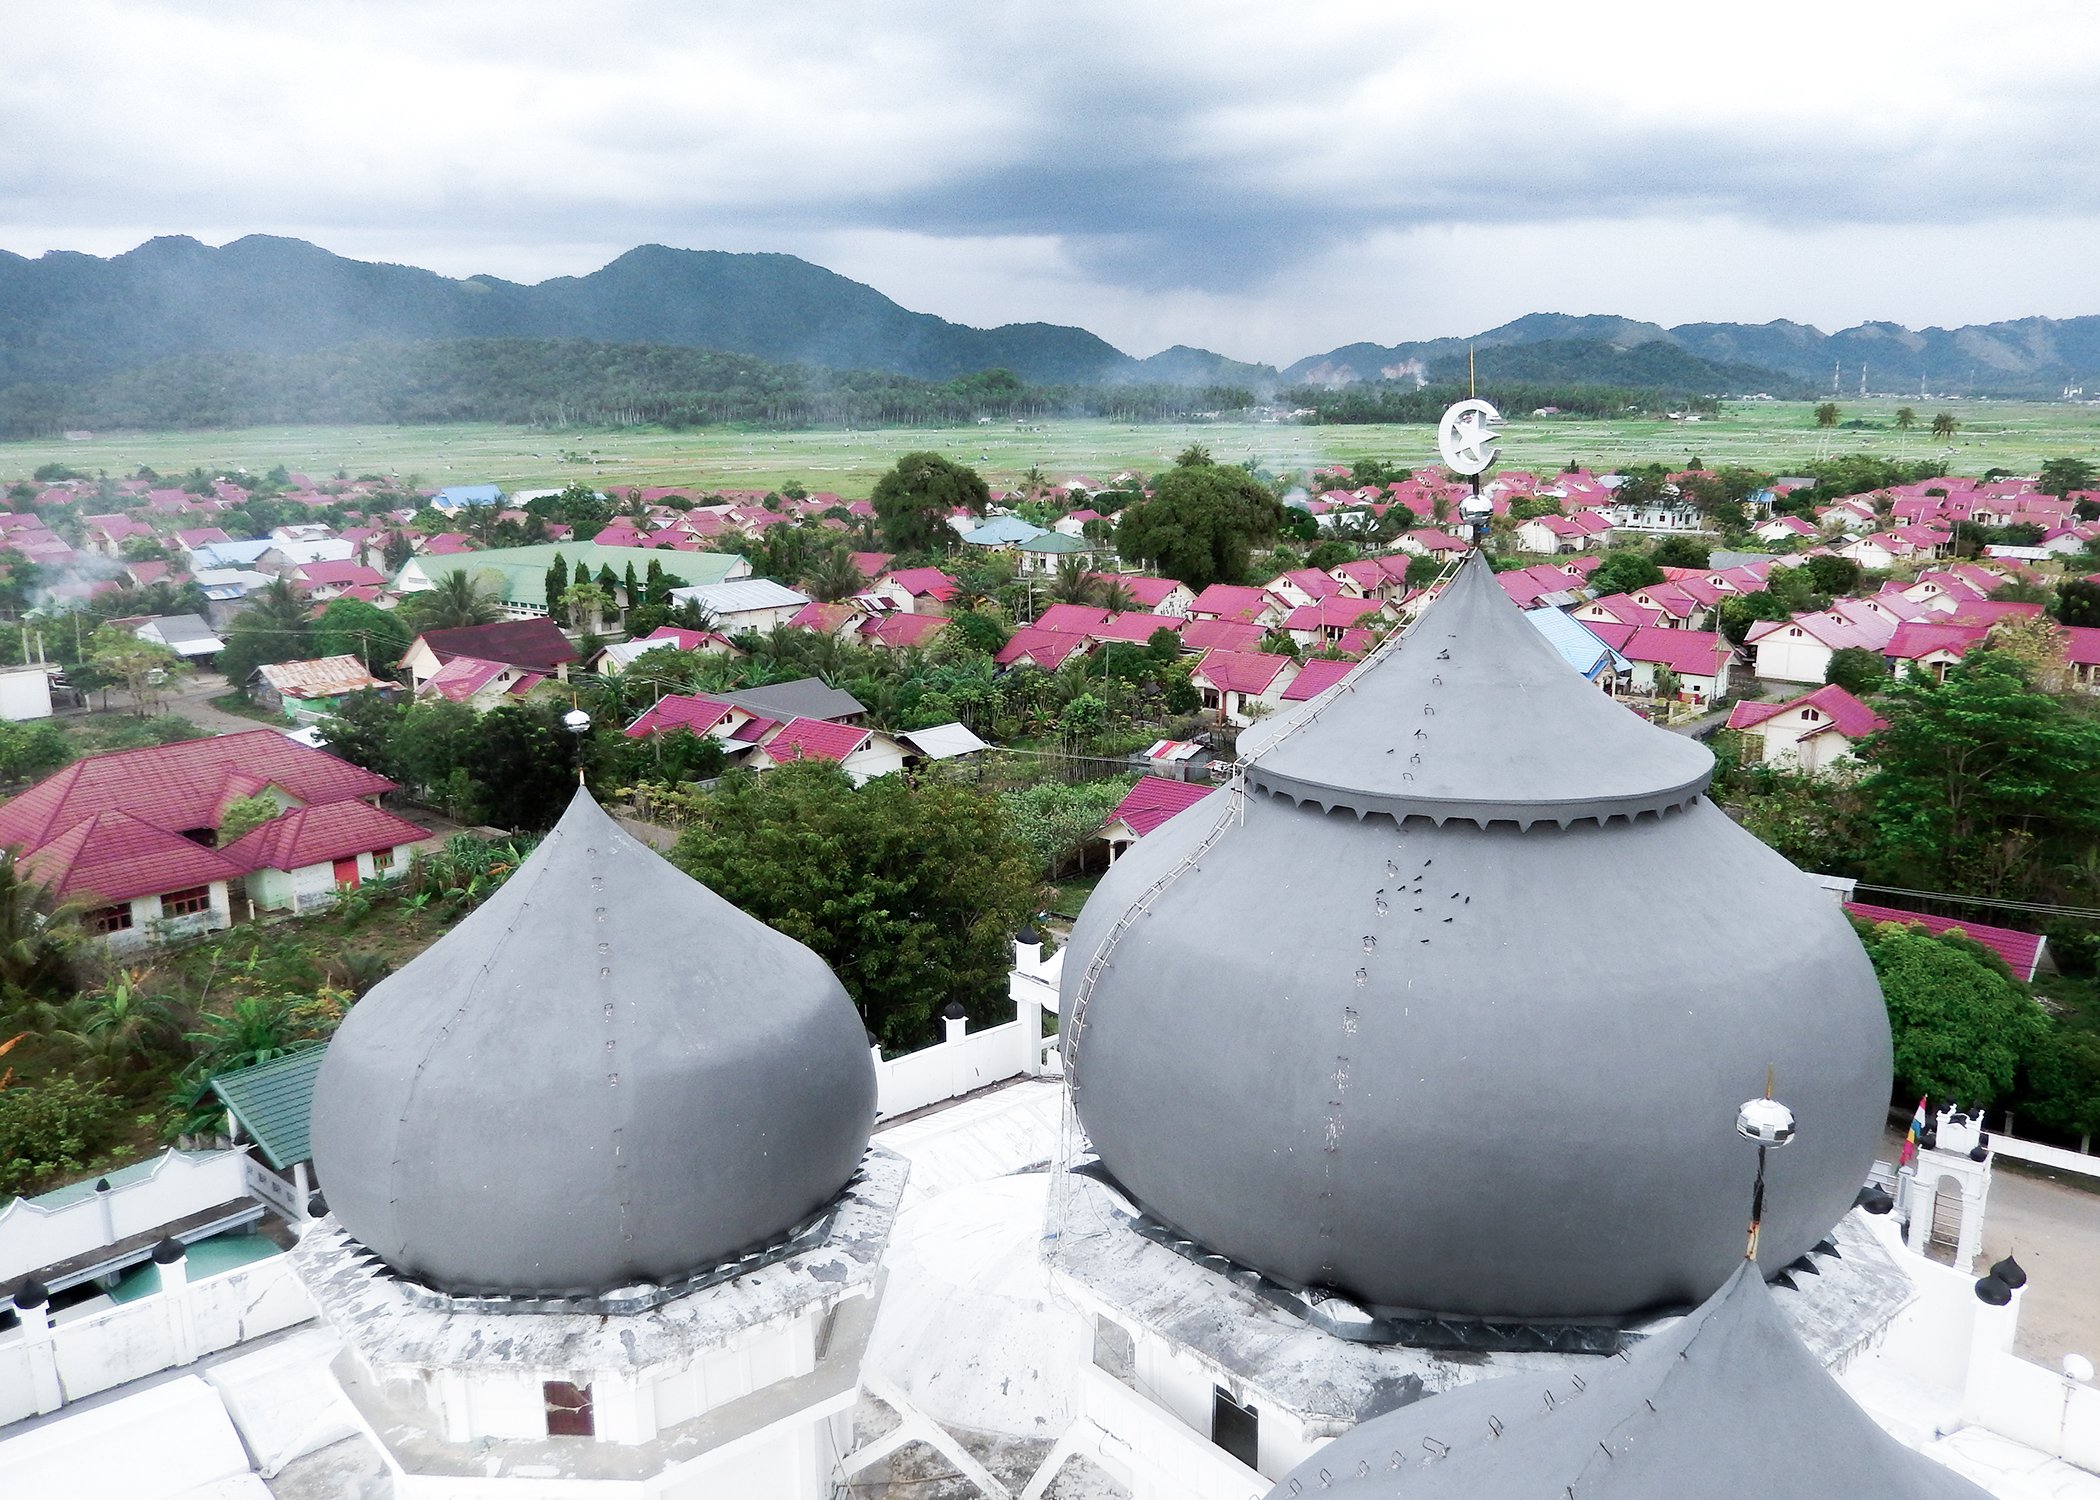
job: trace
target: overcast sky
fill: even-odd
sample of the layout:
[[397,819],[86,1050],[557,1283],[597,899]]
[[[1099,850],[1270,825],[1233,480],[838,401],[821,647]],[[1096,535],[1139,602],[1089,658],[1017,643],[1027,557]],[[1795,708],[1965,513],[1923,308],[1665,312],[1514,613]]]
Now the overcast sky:
[[1179,341],[1278,364],[1343,343],[1469,334],[1529,311],[1606,312],[1659,321],[1794,319],[1833,329],[1871,318],[1921,325],[2100,313],[2100,148],[2095,142],[2100,29],[2089,0],[2007,6],[1845,0],[1747,5],[1295,3],[1058,0],[1058,4],[652,0],[66,0],[11,6],[0,26],[0,248],[116,253],[158,233],[298,235],[348,255],[528,281],[590,271],[634,244],[793,252],[959,322],[1077,322],[1140,356]]

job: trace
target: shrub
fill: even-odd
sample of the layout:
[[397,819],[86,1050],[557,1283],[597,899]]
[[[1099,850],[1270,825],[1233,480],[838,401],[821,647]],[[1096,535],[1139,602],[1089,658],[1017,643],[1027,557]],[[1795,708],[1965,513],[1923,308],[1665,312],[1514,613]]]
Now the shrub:
[[0,1199],[20,1195],[47,1185],[69,1173],[79,1173],[112,1138],[121,1108],[102,1083],[89,1084],[60,1076],[34,1083],[17,1083],[0,1091]]

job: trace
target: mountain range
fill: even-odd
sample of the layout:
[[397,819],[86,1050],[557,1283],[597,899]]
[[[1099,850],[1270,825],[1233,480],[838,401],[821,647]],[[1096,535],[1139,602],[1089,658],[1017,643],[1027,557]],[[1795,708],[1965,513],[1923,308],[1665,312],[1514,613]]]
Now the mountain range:
[[593,273],[527,285],[480,275],[457,280],[414,267],[356,261],[296,239],[252,235],[217,248],[172,235],[109,258],[55,251],[32,259],[0,251],[0,386],[80,387],[161,362],[221,354],[296,356],[372,340],[402,344],[469,339],[552,339],[709,349],[832,370],[880,370],[931,381],[1000,368],[1036,385],[1235,385],[1266,392],[1281,386],[1462,379],[1469,345],[1485,376],[1516,380],[1569,380],[1707,392],[1796,394],[1859,387],[1863,365],[1870,389],[2052,396],[2068,384],[2100,383],[2100,317],[2021,320],[1943,330],[1870,322],[1832,334],[1795,322],[1661,325],[1608,316],[1529,315],[1471,337],[1343,346],[1278,369],[1182,345],[1137,359],[1083,328],[1035,322],[978,329],[906,309],[872,288],[793,256],[636,247]]

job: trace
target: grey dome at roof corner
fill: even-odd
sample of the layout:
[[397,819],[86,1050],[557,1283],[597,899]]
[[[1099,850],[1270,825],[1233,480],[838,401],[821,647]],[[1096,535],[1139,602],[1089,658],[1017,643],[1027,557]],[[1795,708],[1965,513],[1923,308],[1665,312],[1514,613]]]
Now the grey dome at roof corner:
[[1745,1265],[1709,1300],[1677,1324],[1593,1368],[1520,1373],[1476,1382],[1374,1418],[1323,1447],[1271,1491],[1267,1500],[1329,1495],[1335,1500],[1522,1500],[1573,1493],[1598,1500],[1677,1500],[1692,1495],[1767,1500],[1813,1495],[1859,1500],[1985,1500],[1984,1490],[1881,1430],[1803,1346],[1763,1283]]
[[1702,1300],[1726,1280],[1740,1254],[1743,1211],[1735,1111],[1775,1069],[1802,1136],[1774,1161],[1767,1264],[1782,1265],[1810,1248],[1846,1212],[1871,1162],[1890,1088],[1890,1035],[1873,970],[1836,902],[1703,798],[1712,760],[1702,746],[1647,724],[1581,679],[1521,616],[1476,557],[1396,649],[1362,666],[1329,698],[1262,722],[1242,736],[1246,793],[1216,795],[1137,843],[1103,879],[1076,924],[1063,975],[1066,1061],[1079,1118],[1105,1167],[1150,1215],[1209,1249],[1291,1286],[1332,1288],[1378,1308],[1474,1317],[1603,1320]]
[[313,1156],[330,1208],[346,1231],[397,1271],[451,1294],[580,1295],[641,1282],[667,1283],[777,1240],[826,1204],[852,1178],[872,1132],[876,1088],[862,1024],[838,980],[813,952],[736,909],[631,837],[580,790],[558,826],[485,905],[353,1007],[333,1041],[316,1083],[312,1115]]

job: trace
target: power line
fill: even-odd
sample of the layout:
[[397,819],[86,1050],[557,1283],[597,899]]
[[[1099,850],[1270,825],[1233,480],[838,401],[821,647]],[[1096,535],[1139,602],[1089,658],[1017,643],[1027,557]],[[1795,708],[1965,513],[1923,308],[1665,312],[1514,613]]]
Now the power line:
[[1854,886],[1855,890],[1927,900],[2096,921],[2100,921],[2100,909],[2021,901],[2005,898],[1994,898],[1915,890],[1862,883]]

